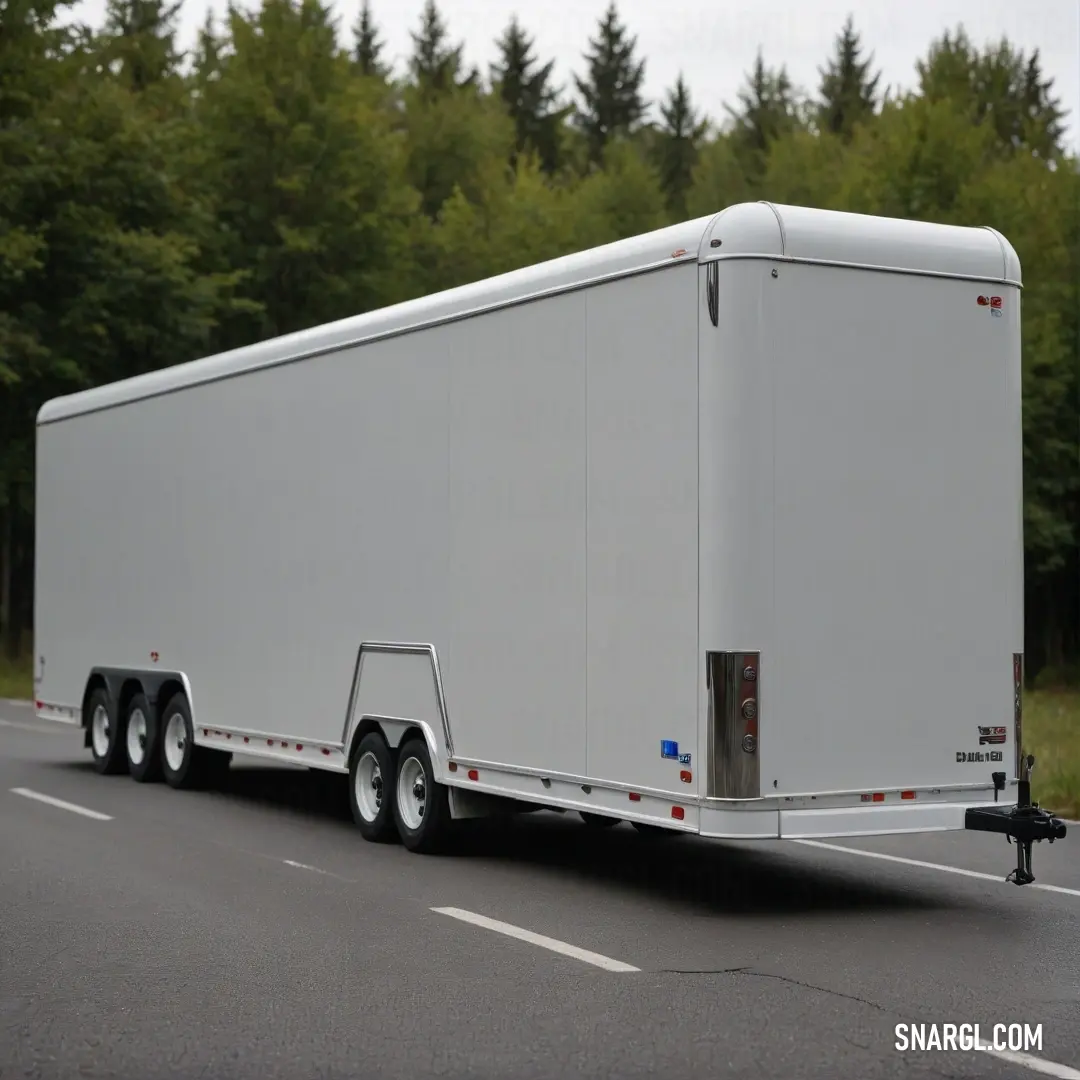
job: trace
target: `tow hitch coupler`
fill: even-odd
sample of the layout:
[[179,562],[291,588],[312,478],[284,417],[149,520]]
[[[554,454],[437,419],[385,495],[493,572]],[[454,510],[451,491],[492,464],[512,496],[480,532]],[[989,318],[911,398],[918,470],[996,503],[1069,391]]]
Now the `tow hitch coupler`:
[[[1018,800],[1016,806],[1000,806],[968,808],[965,814],[965,829],[1003,834],[1011,841],[1015,840],[1017,845],[1017,866],[1005,879],[1019,885],[1033,883],[1032,864],[1032,843],[1047,840],[1051,842],[1066,837],[1066,823],[1030,801],[1030,781],[1026,778],[1018,782]],[[1029,757],[1025,763],[1028,767],[1024,771],[1029,775],[1035,759]]]

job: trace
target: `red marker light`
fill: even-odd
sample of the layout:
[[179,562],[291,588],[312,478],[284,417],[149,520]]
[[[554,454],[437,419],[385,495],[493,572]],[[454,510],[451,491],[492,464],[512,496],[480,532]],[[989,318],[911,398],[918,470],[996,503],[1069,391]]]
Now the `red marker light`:
[[637,801],[641,801],[641,794],[631,792],[629,795],[629,800],[637,802]]
[[903,791],[901,794],[901,798],[905,800],[913,800],[915,797],[915,791]]
[[478,770],[474,769],[470,769],[467,774],[469,780],[474,781],[478,781]]
[[671,815],[673,819],[679,820],[683,820],[685,815],[684,807],[676,806],[671,808]]
[[990,300],[988,296],[981,295],[977,298],[977,302],[979,306],[990,306]]
[[995,296],[990,298],[990,307],[1000,309],[1002,306],[1002,297],[998,296]]
[[883,802],[885,798],[884,793],[874,793],[872,797],[874,802]]

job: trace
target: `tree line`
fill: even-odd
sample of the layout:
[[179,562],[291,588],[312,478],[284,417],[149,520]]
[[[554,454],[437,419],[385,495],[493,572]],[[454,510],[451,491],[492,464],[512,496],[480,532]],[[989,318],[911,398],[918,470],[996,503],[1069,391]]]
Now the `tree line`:
[[220,25],[209,16],[188,56],[177,45],[178,4],[162,0],[110,0],[101,26],[72,23],[57,0],[11,0],[0,9],[0,623],[7,651],[17,651],[32,620],[34,415],[48,398],[378,307],[755,199],[964,224],[993,224],[1013,240],[1024,266],[1023,355],[1027,642],[1030,672],[1075,666],[1080,645],[1080,168],[1063,143],[1064,113],[1039,59],[1004,41],[978,48],[961,26],[930,42],[910,90],[889,93],[850,18],[840,30],[815,88],[795,87],[786,69],[758,54],[723,117],[704,117],[681,75],[657,103],[644,98],[645,58],[613,3],[594,27],[569,86],[558,86],[526,27],[513,18],[499,36],[489,72],[468,67],[434,0],[419,9],[406,72],[392,72],[368,1],[352,26],[341,26],[324,0],[262,0],[250,11],[231,6]]

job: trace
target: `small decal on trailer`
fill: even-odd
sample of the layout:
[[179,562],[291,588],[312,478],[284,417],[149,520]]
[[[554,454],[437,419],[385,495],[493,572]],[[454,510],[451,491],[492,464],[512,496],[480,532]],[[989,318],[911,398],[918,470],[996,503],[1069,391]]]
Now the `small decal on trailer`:
[[1006,735],[1007,729],[1003,726],[979,726],[979,745],[994,744],[1004,744],[1006,741]]
[[1003,753],[1000,751],[982,751],[968,752],[958,751],[956,754],[956,763],[997,763],[1003,761]]
[[685,765],[691,765],[691,753],[686,753],[684,754],[680,754],[678,758],[679,763]]
[[679,756],[678,745],[677,741],[669,740],[661,740],[661,758],[668,759],[678,760]]

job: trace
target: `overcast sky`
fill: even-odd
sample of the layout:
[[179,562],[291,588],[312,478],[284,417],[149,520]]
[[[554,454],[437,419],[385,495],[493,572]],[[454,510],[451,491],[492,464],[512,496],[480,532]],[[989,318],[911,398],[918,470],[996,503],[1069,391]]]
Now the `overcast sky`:
[[[639,54],[647,59],[646,87],[649,98],[658,98],[682,70],[699,107],[718,120],[734,98],[760,46],[769,65],[786,64],[793,82],[807,89],[816,89],[819,67],[830,53],[834,37],[850,12],[866,46],[873,50],[884,84],[909,88],[915,79],[914,64],[934,37],[961,22],[979,45],[1005,37],[1028,52],[1037,48],[1068,114],[1069,143],[1080,151],[1080,0],[736,0],[618,0],[621,18],[638,40]],[[581,56],[609,0],[439,0],[439,6],[454,41],[464,41],[466,59],[486,72],[494,53],[493,43],[515,11],[535,40],[540,57],[555,60],[557,81],[570,88],[572,72],[582,72]],[[411,46],[409,31],[416,29],[424,0],[372,0],[373,11],[386,43],[386,55],[401,69]],[[209,7],[224,11],[224,0],[185,0],[181,22],[181,42],[189,46]],[[73,8],[79,18],[99,22],[106,0],[83,0]],[[360,6],[360,0],[333,0],[345,29],[352,25]],[[241,6],[250,6],[255,0],[241,0]]]

